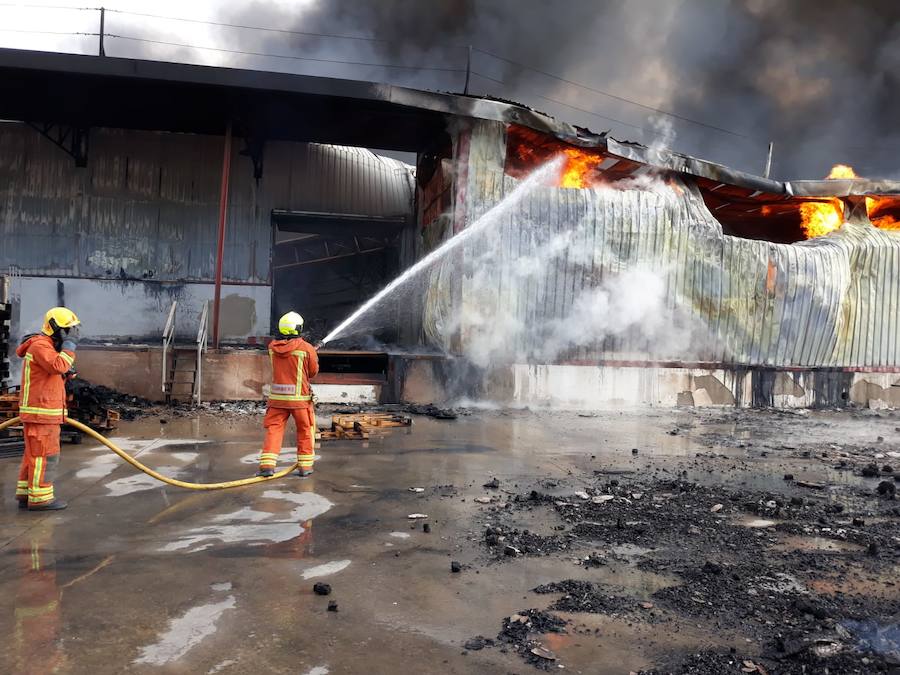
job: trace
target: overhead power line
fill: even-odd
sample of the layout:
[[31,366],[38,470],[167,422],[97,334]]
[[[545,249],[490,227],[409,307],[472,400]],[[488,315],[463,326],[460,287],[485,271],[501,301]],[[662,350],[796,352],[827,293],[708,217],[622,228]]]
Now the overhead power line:
[[136,12],[114,9],[106,9],[107,12],[141,17],[200,24],[240,29],[252,30],[291,35],[310,37],[321,37],[372,42],[386,43],[391,41],[385,39],[362,36],[310,32],[234,23],[205,20]]
[[[455,73],[466,73],[465,69],[461,68],[417,66],[408,65],[344,60],[268,53],[197,45],[129,36],[109,33],[106,37],[124,40],[185,48],[205,50],[218,52],[261,57],[335,64],[396,69],[420,70]],[[482,76],[492,80],[493,78]]]
[[30,4],[26,5],[19,3],[2,2],[4,3],[0,3],[0,7],[14,7],[20,9],[40,9],[63,10],[86,11],[99,11],[99,7],[77,7],[58,5],[40,5]]
[[64,36],[99,36],[99,33],[95,32],[83,32],[61,31],[52,31],[23,29],[18,29],[0,28],[0,32],[10,33],[29,34],[55,35]]

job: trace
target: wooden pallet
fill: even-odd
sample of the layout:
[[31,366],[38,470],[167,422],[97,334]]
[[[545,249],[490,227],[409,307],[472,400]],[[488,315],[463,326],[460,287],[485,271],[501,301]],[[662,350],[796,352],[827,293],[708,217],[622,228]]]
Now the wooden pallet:
[[332,417],[331,430],[317,433],[317,438],[322,441],[335,440],[368,440],[374,436],[378,436],[388,429],[402,427],[409,427],[413,424],[411,417],[386,413],[361,413],[350,415],[336,415]]
[[[108,409],[104,409],[97,411],[88,411],[80,409],[70,401],[69,416],[99,431],[111,431],[116,429],[121,417],[119,412]],[[19,395],[0,394],[0,421],[18,416],[19,412]],[[80,442],[81,435],[74,431],[70,434],[73,438],[77,435],[78,440],[71,440],[71,442]]]

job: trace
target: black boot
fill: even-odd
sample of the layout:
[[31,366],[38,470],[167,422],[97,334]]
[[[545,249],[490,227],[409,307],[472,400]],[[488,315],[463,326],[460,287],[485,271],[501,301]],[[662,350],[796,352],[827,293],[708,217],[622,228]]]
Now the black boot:
[[275,472],[273,469],[260,469],[256,474],[257,477],[261,477],[268,478],[274,476]]
[[29,511],[49,511],[62,510],[67,507],[67,502],[55,498],[54,500],[45,504],[30,505],[27,507]]

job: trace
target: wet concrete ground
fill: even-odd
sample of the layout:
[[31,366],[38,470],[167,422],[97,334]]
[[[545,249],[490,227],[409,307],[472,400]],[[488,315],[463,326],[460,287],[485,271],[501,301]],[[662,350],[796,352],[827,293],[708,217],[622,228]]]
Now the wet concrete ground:
[[[680,582],[672,573],[639,565],[650,553],[642,547],[609,548],[613,563],[592,570],[574,563],[591,549],[495,561],[482,542],[485,525],[496,521],[495,506],[473,501],[479,497],[525,493],[535,487],[564,495],[594,484],[596,469],[608,475],[669,474],[703,485],[791,494],[796,488],[782,477],[828,483],[823,499],[840,499],[863,510],[877,480],[857,477],[804,448],[850,448],[854,461],[871,454],[882,465],[900,449],[900,418],[891,415],[686,412],[647,410],[582,416],[566,413],[483,411],[448,422],[416,417],[415,426],[372,442],[326,442],[314,476],[219,492],[193,492],[159,485],[98,446],[64,446],[58,492],[71,503],[68,510],[54,514],[18,513],[13,500],[17,459],[0,460],[4,491],[0,546],[0,672],[116,673],[121,672],[212,673],[527,673],[535,670],[510,649],[464,650],[463,645],[476,634],[495,638],[506,618],[527,607],[547,608],[558,595],[535,596],[535,586],[567,579],[599,581],[638,604],[654,602],[653,594]],[[733,648],[751,655],[762,652],[755,635],[690,616],[669,616],[665,627],[624,614],[560,614],[572,622],[565,633],[539,636],[569,673],[627,673],[671,661],[674,655]],[[161,422],[155,417],[121,425],[115,439],[149,466],[187,481],[211,482],[251,475],[261,435],[260,417],[204,415]],[[854,592],[880,603],[900,602],[896,580],[899,558],[890,550],[878,570],[820,581],[822,593]],[[802,533],[771,535],[771,550],[825,550],[831,556],[860,556],[860,545]],[[525,510],[508,517],[547,535],[564,521],[542,512]],[[315,581],[329,583],[334,591],[327,598],[312,593]],[[493,476],[501,482],[497,492],[481,488]],[[451,560],[463,563],[462,573],[450,573]],[[329,601],[338,602],[338,612],[327,611]]]

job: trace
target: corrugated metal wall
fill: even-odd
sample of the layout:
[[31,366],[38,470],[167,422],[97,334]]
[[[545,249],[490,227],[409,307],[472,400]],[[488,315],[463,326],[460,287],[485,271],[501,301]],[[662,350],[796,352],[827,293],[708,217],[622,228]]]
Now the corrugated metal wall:
[[[829,237],[788,245],[725,236],[694,187],[682,184],[672,191],[539,188],[523,198],[497,228],[433,271],[424,325],[430,342],[447,347],[454,331],[460,330],[464,351],[483,352],[485,343],[503,357],[540,362],[593,361],[602,359],[711,362],[752,366],[811,367],[900,367],[900,234],[876,229],[867,222],[851,222]],[[615,279],[636,268],[648,269],[665,284],[656,316],[645,317],[624,331],[592,323],[597,317],[579,316],[586,295],[604,288],[642,303],[642,289],[616,286]],[[518,182],[502,173],[502,161],[488,160],[470,164],[467,211],[469,225],[509,194]],[[562,323],[585,332],[549,355],[544,347]],[[602,319],[615,326],[620,317],[608,314]],[[494,134],[488,134],[484,143],[495,147]],[[591,341],[592,331],[602,339]]]
[[[22,275],[115,278],[121,274],[140,279],[200,281],[214,278],[219,191],[222,156],[222,137],[101,129],[92,130],[87,168],[76,168],[72,159],[27,125],[0,122],[0,271],[14,265]],[[268,284],[272,230],[269,216],[273,208],[388,216],[411,215],[415,189],[407,166],[395,160],[379,157],[364,149],[313,144],[275,143],[266,144],[263,179],[256,183],[249,158],[240,155],[241,140],[235,138],[224,266],[225,281]]]

